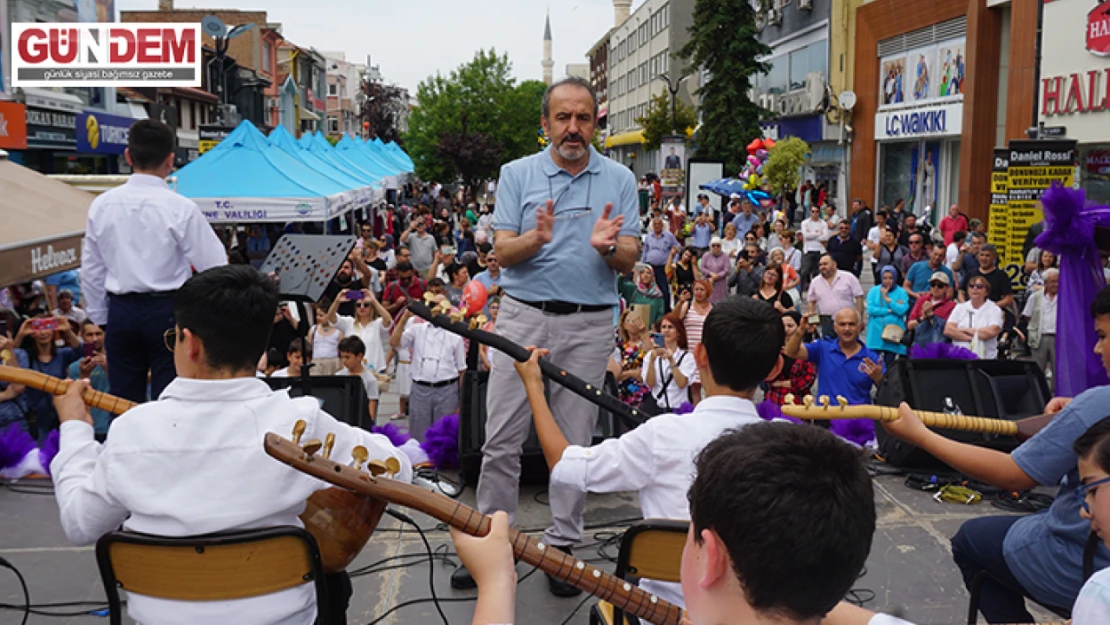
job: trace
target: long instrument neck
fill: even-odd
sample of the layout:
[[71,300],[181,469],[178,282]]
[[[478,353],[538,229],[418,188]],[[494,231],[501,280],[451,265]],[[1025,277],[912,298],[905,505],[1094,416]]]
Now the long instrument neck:
[[[930,428],[951,429],[1009,436],[1017,435],[1018,429],[1016,422],[1005,420],[919,410],[913,411],[923,423]],[[893,421],[899,419],[899,409],[894,407],[876,406],[879,414],[877,421]]]
[[[39,372],[4,366],[0,366],[0,380],[32,387],[32,388],[55,395],[64,395],[71,384],[69,380],[64,380]],[[82,397],[86,404],[95,408],[101,409],[115,415],[121,414],[134,407],[136,403],[105,393],[88,389]]]

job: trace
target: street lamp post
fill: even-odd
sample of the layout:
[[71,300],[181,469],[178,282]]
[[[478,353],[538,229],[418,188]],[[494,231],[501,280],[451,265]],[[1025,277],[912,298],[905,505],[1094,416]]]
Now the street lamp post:
[[689,75],[681,76],[677,80],[672,83],[670,78],[665,74],[660,74],[654,78],[664,81],[667,86],[667,91],[671,92],[671,132],[678,135],[678,88]]

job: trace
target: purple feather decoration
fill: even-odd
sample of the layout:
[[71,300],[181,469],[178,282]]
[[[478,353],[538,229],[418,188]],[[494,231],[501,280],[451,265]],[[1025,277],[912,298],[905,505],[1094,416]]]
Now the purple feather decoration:
[[674,412],[674,414],[686,414],[694,412],[694,407],[692,403],[688,402],[683,402]]
[[857,445],[862,446],[869,442],[875,440],[874,422],[869,419],[839,419],[830,421],[830,431],[844,439]]
[[1042,195],[1041,202],[1044,207],[1045,226],[1043,232],[1035,240],[1036,247],[1049,250],[1057,254],[1082,252],[1094,248],[1094,237],[1095,221],[1094,216],[1083,210],[1087,207],[1086,193],[1080,189],[1071,189],[1055,181]]
[[923,346],[919,345],[915,345],[911,348],[910,355],[910,359],[942,359],[973,360],[978,359],[977,355],[969,349],[948,343],[931,343]]
[[0,433],[0,469],[13,467],[20,463],[29,453],[37,447],[35,440],[17,424],[13,423]]
[[53,459],[57,454],[59,450],[60,438],[60,433],[58,429],[54,429],[48,435],[46,439],[40,447],[40,461],[44,469],[49,473],[51,463]]
[[458,456],[459,446],[459,414],[451,414],[443,417],[433,423],[425,433],[425,440],[420,446],[438,470],[460,467]]
[[412,437],[404,432],[396,425],[392,423],[387,423],[381,426],[374,426],[370,429],[372,433],[379,434],[386,436],[394,447],[400,447]]
[[801,420],[783,414],[780,406],[769,400],[765,400],[756,405],[757,414],[761,418],[768,421],[778,419],[787,420],[796,423],[802,423]]

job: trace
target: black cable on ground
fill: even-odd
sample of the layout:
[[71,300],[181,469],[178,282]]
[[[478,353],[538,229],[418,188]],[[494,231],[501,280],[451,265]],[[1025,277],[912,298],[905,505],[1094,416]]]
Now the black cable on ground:
[[394,518],[405,523],[411,524],[416,529],[422,540],[426,549],[429,566],[429,586],[432,599],[444,625],[450,625],[440,603],[435,587],[435,571],[434,564],[435,556],[428,540],[424,532],[415,521],[403,513],[388,508],[384,511]]
[[13,571],[19,581],[24,597],[24,615],[22,621],[22,625],[26,625],[28,619],[31,613],[31,601],[28,588],[21,572],[6,559],[0,557],[0,565]]
[[591,595],[587,594],[580,603],[579,602],[572,612],[562,621],[560,625],[567,625],[570,621],[578,612],[590,599],[595,598]]

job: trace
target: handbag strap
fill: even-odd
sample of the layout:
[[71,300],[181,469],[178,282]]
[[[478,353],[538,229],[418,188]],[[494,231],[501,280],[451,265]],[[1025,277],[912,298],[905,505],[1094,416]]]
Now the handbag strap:
[[[666,392],[674,377],[673,370],[681,364],[687,352],[683,351],[678,360],[668,373],[670,374],[664,379],[660,392],[663,397],[656,397],[657,401],[662,398],[665,402],[667,410],[671,410],[671,406],[669,400],[669,394]],[[661,378],[663,374],[661,358],[657,363],[657,364]]]

